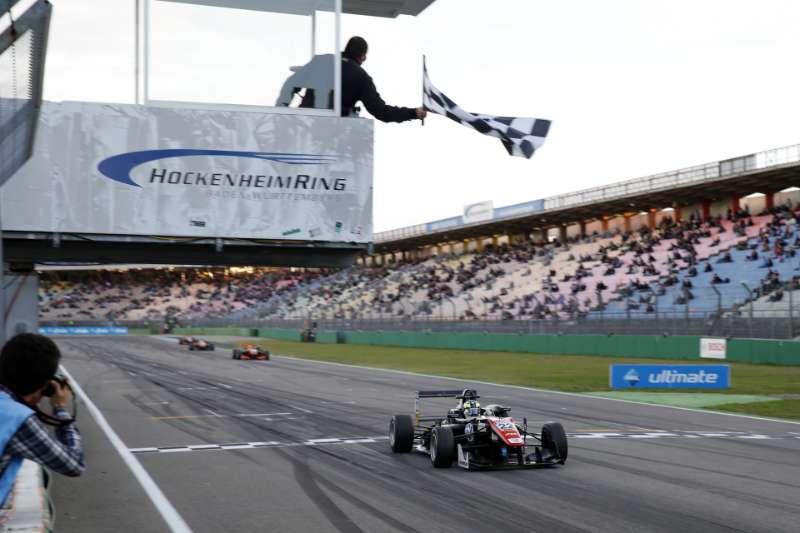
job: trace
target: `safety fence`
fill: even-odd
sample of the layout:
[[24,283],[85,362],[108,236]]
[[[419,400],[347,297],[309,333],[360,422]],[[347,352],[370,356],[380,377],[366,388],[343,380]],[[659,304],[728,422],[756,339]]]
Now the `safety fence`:
[[[553,335],[693,335],[732,338],[791,339],[800,336],[800,310],[778,314],[774,310],[764,311],[746,309],[739,313],[718,313],[714,311],[695,311],[661,312],[649,315],[635,314],[628,311],[599,313],[589,318],[573,319],[555,319],[503,320],[499,317],[479,320],[465,320],[447,316],[427,316],[401,317],[377,314],[373,317],[356,319],[343,318],[324,319],[311,315],[284,318],[252,319],[232,319],[212,318],[179,321],[179,327],[169,331],[174,333],[181,328],[228,328],[231,332],[224,335],[243,335],[242,330],[264,327],[299,329],[315,323],[318,329],[335,330],[355,330],[514,333]],[[127,327],[129,334],[153,334],[166,332],[162,321],[108,321],[86,320],[82,321],[41,321],[41,327]]]

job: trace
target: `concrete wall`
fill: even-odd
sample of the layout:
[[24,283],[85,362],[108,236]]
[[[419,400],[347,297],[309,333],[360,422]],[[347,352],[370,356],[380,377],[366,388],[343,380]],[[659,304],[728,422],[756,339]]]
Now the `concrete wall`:
[[34,273],[25,274],[5,272],[5,289],[6,321],[5,327],[6,340],[19,333],[38,331],[38,276]]

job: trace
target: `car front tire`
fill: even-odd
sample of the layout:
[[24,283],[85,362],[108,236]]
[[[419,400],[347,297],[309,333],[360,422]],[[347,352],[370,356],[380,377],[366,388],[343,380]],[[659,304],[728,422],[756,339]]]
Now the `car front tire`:
[[455,459],[456,453],[455,439],[451,428],[438,426],[434,428],[431,435],[430,448],[430,455],[433,466],[437,468],[450,468]]
[[396,414],[391,419],[389,429],[389,437],[391,449],[395,453],[406,453],[411,451],[413,444],[414,430],[412,418],[408,415]]
[[548,450],[555,455],[559,459],[559,463],[563,465],[567,459],[568,453],[568,445],[566,433],[563,427],[560,423],[553,422],[545,424],[542,428],[541,437],[542,447]]

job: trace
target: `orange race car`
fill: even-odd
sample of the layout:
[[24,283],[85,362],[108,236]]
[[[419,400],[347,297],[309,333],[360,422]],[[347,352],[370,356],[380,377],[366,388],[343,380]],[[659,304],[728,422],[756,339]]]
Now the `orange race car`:
[[270,360],[270,353],[266,350],[257,345],[245,343],[241,343],[239,347],[233,349],[232,358],[236,360]]

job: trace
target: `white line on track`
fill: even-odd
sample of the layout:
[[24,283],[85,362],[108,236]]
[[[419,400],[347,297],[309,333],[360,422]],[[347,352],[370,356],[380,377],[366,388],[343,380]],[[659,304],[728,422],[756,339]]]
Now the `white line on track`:
[[800,425],[800,421],[796,421],[717,411],[668,405],[649,403],[645,402],[585,394],[551,390],[539,388],[505,384],[470,379],[456,378],[398,370],[349,364],[298,358],[287,355],[275,355],[275,359],[285,359],[312,365],[317,364],[349,368],[357,368],[365,370],[383,372],[418,377],[422,377],[466,383],[475,383],[497,387],[531,391],[540,393],[567,396],[585,399],[602,400],[678,410],[714,415],[742,418],[783,424]]
[[[181,445],[183,446],[146,447],[130,449],[131,453],[139,454],[156,453],[166,453],[219,450],[234,450],[279,447],[292,447],[303,446],[310,447],[343,444],[368,444],[388,440],[388,436],[369,436],[367,437],[340,437],[309,439],[304,441],[288,442],[275,441],[263,442]],[[729,432],[722,434],[708,434],[714,436],[707,436],[693,432],[610,432],[568,433],[568,439],[573,440],[604,440],[631,439],[636,440],[647,439],[670,438],[676,439],[687,438],[693,439],[708,438],[776,440],[791,438],[800,439],[799,437],[786,434],[766,435],[762,434]]]
[[337,438],[316,439],[308,441],[298,442],[280,442],[276,441],[260,442],[238,443],[211,444],[176,446],[131,448],[129,451],[134,454],[167,453],[219,450],[233,450],[267,448],[284,447],[309,446],[319,446],[339,444],[367,444],[388,440],[387,436],[374,436],[370,437],[359,437]]
[[69,372],[62,365],[61,369],[69,380],[72,387],[76,394],[83,402],[91,416],[106,435],[111,443],[142,487],[149,498],[154,505],[169,528],[174,533],[192,533],[188,525],[169,501],[158,486],[116,433],[111,427],[103,415]]
[[245,414],[241,414],[229,415],[236,417],[252,417],[267,416],[265,417],[274,416],[282,416],[291,415],[294,413],[288,412],[281,412],[277,413],[267,413]]

